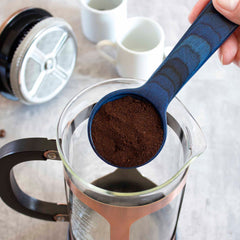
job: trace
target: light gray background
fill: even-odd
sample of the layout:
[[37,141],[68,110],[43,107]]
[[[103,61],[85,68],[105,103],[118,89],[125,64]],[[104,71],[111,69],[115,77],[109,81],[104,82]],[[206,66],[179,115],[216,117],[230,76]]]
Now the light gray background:
[[[239,136],[240,132],[240,69],[233,65],[225,67],[221,66],[215,54],[180,92],[178,96],[197,120],[202,128],[207,140],[208,146],[206,151],[191,167],[182,211],[178,230],[179,238],[185,240],[235,240],[240,239],[240,142]],[[64,18],[72,25],[77,37],[79,49],[77,65],[72,79],[60,95],[48,103],[37,106],[25,106],[18,102],[13,102],[0,96],[0,127],[6,130],[8,136],[0,139],[0,146],[15,139],[26,137],[39,136],[51,138],[55,137],[57,121],[63,108],[70,99],[83,88],[104,79],[110,79],[118,76],[112,65],[107,62],[97,53],[95,45],[84,38],[81,32],[80,19],[80,7],[77,0],[43,0],[39,1],[1,0],[0,7],[0,19],[4,19],[9,14],[20,8],[28,6],[34,6],[46,8],[55,16]],[[166,34],[166,45],[174,45],[189,26],[187,17],[196,0],[128,0],[128,16],[145,16],[153,18],[161,24]],[[0,239],[7,240],[33,239],[40,240],[66,239],[67,223],[51,223],[30,218],[17,213],[9,208],[1,200],[0,205]],[[17,167],[16,171],[21,186],[26,192],[42,199],[65,202],[61,164],[48,162],[45,166],[35,163]]]

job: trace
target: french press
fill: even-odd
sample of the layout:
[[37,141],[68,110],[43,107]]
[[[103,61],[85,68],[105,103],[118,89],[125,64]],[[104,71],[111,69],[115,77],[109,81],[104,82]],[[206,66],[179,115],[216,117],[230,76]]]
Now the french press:
[[[168,129],[168,135],[165,146],[155,160],[141,167],[134,169],[119,169],[107,164],[99,158],[93,150],[88,140],[87,129],[88,118],[95,103],[108,93],[118,89],[135,88],[143,84],[143,80],[125,79],[114,79],[100,82],[84,90],[71,100],[64,110],[58,122],[56,140],[49,140],[45,138],[37,138],[21,139],[8,143],[0,149],[0,158],[1,164],[0,181],[5,184],[0,184],[0,197],[10,207],[21,213],[36,218],[52,221],[69,221],[69,239],[80,240],[92,239],[97,240],[137,240],[141,239],[162,240],[175,240],[177,226],[184,195],[185,186],[190,164],[205,150],[205,141],[200,128],[189,112],[176,97],[168,107],[167,117]],[[41,201],[28,195],[21,190],[16,181],[13,170],[14,166],[21,163],[34,160],[46,161],[48,159],[55,161],[61,160],[63,164],[66,195],[66,204],[60,204]]]

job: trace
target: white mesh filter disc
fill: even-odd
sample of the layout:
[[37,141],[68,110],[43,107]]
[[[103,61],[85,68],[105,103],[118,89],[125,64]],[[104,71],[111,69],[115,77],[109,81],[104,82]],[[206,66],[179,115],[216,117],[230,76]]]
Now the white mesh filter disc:
[[52,17],[44,20],[38,23],[29,31],[20,44],[14,54],[10,71],[10,78],[11,86],[16,97],[26,104],[36,104],[48,101],[58,94],[61,91],[68,81],[73,71],[75,65],[77,53],[77,44],[72,30],[69,24],[61,19]]

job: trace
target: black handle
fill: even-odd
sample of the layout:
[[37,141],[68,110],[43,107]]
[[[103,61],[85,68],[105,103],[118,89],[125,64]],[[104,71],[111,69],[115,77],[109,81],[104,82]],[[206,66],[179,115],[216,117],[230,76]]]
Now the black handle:
[[13,173],[12,168],[16,165],[20,163],[35,160],[39,160],[44,161],[48,159],[47,153],[55,153],[55,156],[53,160],[59,160],[57,152],[56,141],[43,138],[29,138],[27,139],[22,139],[11,142],[7,144],[0,149],[0,195],[2,200],[10,207],[15,210],[28,216],[40,219],[52,221],[63,220],[68,220],[67,205],[60,205],[56,203],[52,203],[41,201],[30,196],[29,196],[21,190],[16,181]]

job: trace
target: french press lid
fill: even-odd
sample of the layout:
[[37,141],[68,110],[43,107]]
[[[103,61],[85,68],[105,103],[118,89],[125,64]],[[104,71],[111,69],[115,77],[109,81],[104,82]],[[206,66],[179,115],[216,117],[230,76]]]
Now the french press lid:
[[[25,104],[39,104],[48,101],[57,95],[64,87],[67,83],[73,71],[75,65],[77,53],[77,46],[74,34],[70,25],[62,19],[50,16],[51,14],[41,9],[25,9],[12,16],[3,29],[0,34],[0,41],[4,39],[3,44],[0,44],[0,57],[6,61],[1,61],[0,80],[5,91],[3,95],[12,95]],[[14,40],[6,41],[12,36]]]

